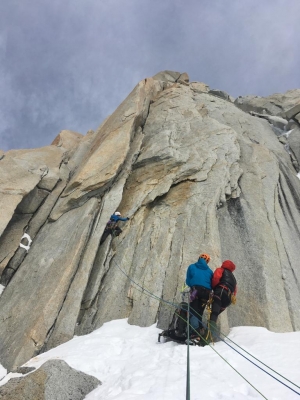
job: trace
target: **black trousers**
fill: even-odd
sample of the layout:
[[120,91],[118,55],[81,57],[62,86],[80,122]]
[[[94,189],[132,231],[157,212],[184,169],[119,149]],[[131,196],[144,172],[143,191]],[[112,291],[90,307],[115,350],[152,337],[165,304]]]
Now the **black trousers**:
[[112,234],[114,236],[119,236],[122,232],[121,227],[120,229],[117,225],[115,228],[105,228],[105,229],[100,241],[100,244],[104,243],[104,242],[109,235]]
[[193,315],[200,320],[200,328],[201,326],[202,318],[204,310],[206,306],[207,301],[208,301],[211,290],[208,289],[201,286],[195,286],[192,288],[197,290],[197,296],[195,300],[190,303],[190,307],[192,308],[191,313]]
[[212,321],[216,322],[219,315],[221,313],[231,304],[231,292],[227,289],[221,287],[217,287],[214,291],[214,294],[212,308],[212,313],[210,319]]

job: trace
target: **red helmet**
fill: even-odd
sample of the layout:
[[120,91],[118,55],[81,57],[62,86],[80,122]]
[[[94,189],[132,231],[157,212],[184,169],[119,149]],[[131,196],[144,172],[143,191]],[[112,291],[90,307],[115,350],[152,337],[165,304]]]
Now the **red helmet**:
[[204,253],[200,254],[199,258],[203,258],[208,264],[210,260],[210,256],[208,254]]

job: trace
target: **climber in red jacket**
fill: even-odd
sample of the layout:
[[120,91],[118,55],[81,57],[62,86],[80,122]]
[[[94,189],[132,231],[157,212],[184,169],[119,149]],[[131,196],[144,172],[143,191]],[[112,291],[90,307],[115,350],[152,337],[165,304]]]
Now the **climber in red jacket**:
[[222,313],[231,303],[235,303],[235,298],[237,291],[237,285],[236,280],[232,272],[236,269],[235,264],[229,260],[225,260],[220,267],[215,270],[212,279],[212,287],[214,292],[213,299],[212,308],[212,312],[210,318],[209,325],[210,331],[212,336],[207,336],[207,344],[212,340],[212,338],[216,339],[218,336],[218,332],[216,324],[217,319],[220,313]]
[[220,267],[215,270],[213,275],[212,282],[212,287],[214,291],[214,295],[212,307],[212,312],[210,320],[216,322],[219,314],[222,312],[231,304],[233,297],[235,298],[237,291],[237,283],[235,278],[233,272],[236,268],[234,263],[229,260],[225,260]]

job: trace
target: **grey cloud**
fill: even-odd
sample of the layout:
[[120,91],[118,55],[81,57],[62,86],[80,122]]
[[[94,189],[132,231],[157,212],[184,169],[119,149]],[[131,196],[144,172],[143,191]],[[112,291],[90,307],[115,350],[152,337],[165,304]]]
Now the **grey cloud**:
[[300,4],[298,0],[292,0],[288,3],[278,0],[263,2],[255,0],[210,1],[198,0],[183,1],[133,0],[113,0],[106,2],[95,0],[11,0],[0,5],[0,148],[6,150],[10,148],[39,147],[50,143],[61,129],[71,129],[84,134],[90,128],[95,129],[107,115],[111,113],[132,89],[138,81],[163,69],[170,69],[189,73],[191,79],[208,83],[211,87],[225,90],[234,96],[248,94],[266,95],[299,87],[299,52],[297,48],[300,30],[298,19]]

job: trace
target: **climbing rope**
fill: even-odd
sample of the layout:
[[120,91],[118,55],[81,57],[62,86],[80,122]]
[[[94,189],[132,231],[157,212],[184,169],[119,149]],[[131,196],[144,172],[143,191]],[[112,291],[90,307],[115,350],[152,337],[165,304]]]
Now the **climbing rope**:
[[[299,386],[288,379],[255,357],[229,338],[229,337],[220,332],[221,333],[219,334],[217,330],[215,329],[214,335],[216,336],[228,346],[248,361],[260,369],[274,379],[295,393],[299,395],[300,395],[300,393],[295,390],[289,386],[285,383],[281,381],[268,372],[241,353],[227,342],[223,339],[219,335],[221,334],[238,347],[243,351],[248,354],[257,361],[263,365],[268,368],[273,372],[293,385],[298,388],[300,388]],[[199,317],[201,317],[196,311],[191,308]],[[202,325],[203,326],[201,319],[197,319]],[[210,326],[209,321],[207,325],[208,327]],[[208,308],[208,313],[210,316],[209,310]],[[208,334],[205,339],[207,340]],[[208,329],[212,328],[210,327],[211,328],[206,328]]]
[[[295,390],[283,382],[278,379],[248,358],[233,347],[223,339],[222,339],[220,335],[221,334],[231,342],[241,349],[243,351],[249,355],[254,359],[263,365],[282,378],[296,387],[300,389],[300,387],[296,384],[273,369],[264,363],[247,351],[240,346],[227,336],[221,332],[220,333],[214,328],[212,328],[214,335],[218,337],[222,341],[240,355],[274,379],[285,386],[292,391],[299,395],[300,393]],[[213,344],[213,338],[211,330],[211,326],[209,323],[210,317],[212,310],[212,306],[213,298],[211,295],[206,304],[206,308],[208,316],[207,317],[208,322],[206,327],[207,331],[207,335],[203,338],[199,335],[208,345],[211,341]],[[198,320],[198,321],[203,327],[204,325],[202,321],[202,316],[195,310],[191,307],[193,314],[197,314],[199,318],[195,316]]]
[[[273,372],[293,385],[300,389],[300,386],[294,383],[290,380],[279,373],[261,361],[253,355],[236,343],[231,339],[227,336],[221,332],[219,333],[232,343],[254,359],[259,362],[263,365],[268,368]],[[221,338],[221,340],[225,343],[229,345],[228,343]],[[297,393],[298,395],[298,392]]]
[[[278,379],[253,362],[231,346],[221,338],[220,338],[222,341],[243,357],[248,361],[250,361],[252,364],[260,369],[278,382],[282,384],[289,389],[295,393],[299,395],[300,395],[300,393],[295,390],[287,385],[283,382],[282,382]],[[263,394],[256,389],[250,382],[233,367],[228,363],[226,359],[225,359],[213,348],[214,351],[233,369],[255,390],[263,397],[266,398]],[[278,373],[274,370],[259,360],[255,359],[277,374],[291,383],[297,387],[299,387],[291,381],[286,378]],[[190,325],[186,325],[189,333],[189,327],[191,327],[194,332],[198,334],[198,332],[189,324]],[[177,316],[187,323],[188,323],[188,320],[185,320],[180,314],[176,313]],[[187,389],[188,387],[190,378],[188,378],[189,374],[189,369],[188,367],[187,384]],[[210,347],[210,343],[207,342],[207,339],[199,335]],[[246,350],[242,349],[241,346],[236,345],[239,347],[244,351],[246,352]],[[155,298],[157,299],[155,295],[154,295],[150,297]],[[188,393],[190,393],[190,387],[187,392]],[[140,292],[145,294],[143,291],[139,290]],[[251,354],[247,352],[248,354],[254,358]],[[177,307],[174,303],[173,307]],[[188,332],[188,334],[188,340],[190,337]],[[159,300],[163,301],[163,298]],[[201,322],[200,319],[199,322]],[[189,399],[188,396],[187,399]],[[189,360],[188,363],[189,365]]]
[[188,298],[188,305],[187,324],[187,370],[186,389],[186,400],[190,400],[190,302]]
[[[141,289],[141,293],[146,294],[147,292],[149,296],[167,304],[170,306],[177,308],[177,307],[178,306],[173,303],[166,301],[163,299],[155,295],[145,288],[140,285],[136,282],[127,274],[121,268],[116,261],[114,261],[117,266],[122,273],[132,282]],[[204,342],[212,348],[215,353],[219,355],[225,363],[229,365],[239,376],[243,379],[256,391],[265,399],[268,400],[265,396],[238,371],[216,350],[200,335],[199,335],[204,341]],[[189,330],[191,327],[194,332],[198,334],[198,333],[189,323],[188,326],[187,324]],[[186,391],[187,395],[190,395],[190,387],[189,389],[188,386]],[[183,319],[186,323],[187,321],[179,315],[179,317]]]
[[[207,325],[208,333],[205,338],[200,335],[189,323],[187,323],[188,331],[188,345],[190,340],[189,333],[189,328],[191,327],[193,331],[199,335],[204,342],[208,345],[238,374],[252,387],[263,397],[267,398],[260,392],[244,377],[226,360],[210,345],[209,339],[213,339],[212,338],[211,328],[209,322]],[[165,300],[155,295],[145,288],[140,285],[131,278],[121,268],[115,260],[115,262],[120,271],[132,282],[141,289],[141,293],[146,294],[151,297],[172,307],[179,308],[176,304]],[[215,332],[216,335],[225,343],[244,358],[249,361],[271,377],[292,391],[299,395],[300,393],[296,391],[269,373],[242,354],[240,352],[230,345]],[[225,335],[220,332],[222,335],[228,339],[238,347],[262,364],[281,377],[295,386],[299,388],[299,386],[295,384],[291,381],[268,366],[252,355]],[[191,309],[188,301],[189,308],[188,315],[188,320],[189,322],[190,309],[197,314],[201,318],[197,320],[203,325],[201,316],[192,308]],[[211,311],[212,297],[207,304],[207,310],[210,316]],[[190,386],[187,384],[187,396],[190,395]],[[178,314],[177,314],[183,321],[188,322]],[[189,344],[188,346],[188,358],[189,356]],[[189,375],[189,363],[188,365],[188,377]],[[190,381],[187,379],[187,383]]]
[[[178,305],[163,299],[155,295],[148,290],[137,283],[124,272],[121,268],[115,260],[115,262],[120,271],[131,281],[141,289],[141,293],[146,293],[151,297],[157,300],[166,304],[170,307],[174,308],[178,308]],[[296,391],[266,371],[261,367],[256,364],[231,346],[215,332],[214,332],[220,339],[222,341],[230,347],[244,358],[260,369],[274,379],[292,391],[299,395],[300,393]],[[240,375],[243,379],[264,397],[249,381],[245,378],[220,355],[210,344],[207,339],[202,336],[189,324],[188,327],[190,327],[196,334],[200,336],[202,340],[214,350],[224,361]],[[295,386],[299,388],[300,387],[267,365],[262,362],[250,353],[245,350],[240,346],[226,336],[227,335],[221,334],[228,339],[238,347],[262,364],[281,377]],[[200,318],[200,316],[191,306],[190,310],[197,314]],[[178,317],[187,322],[184,318],[177,314]],[[202,321],[198,317],[198,321],[203,325]]]

